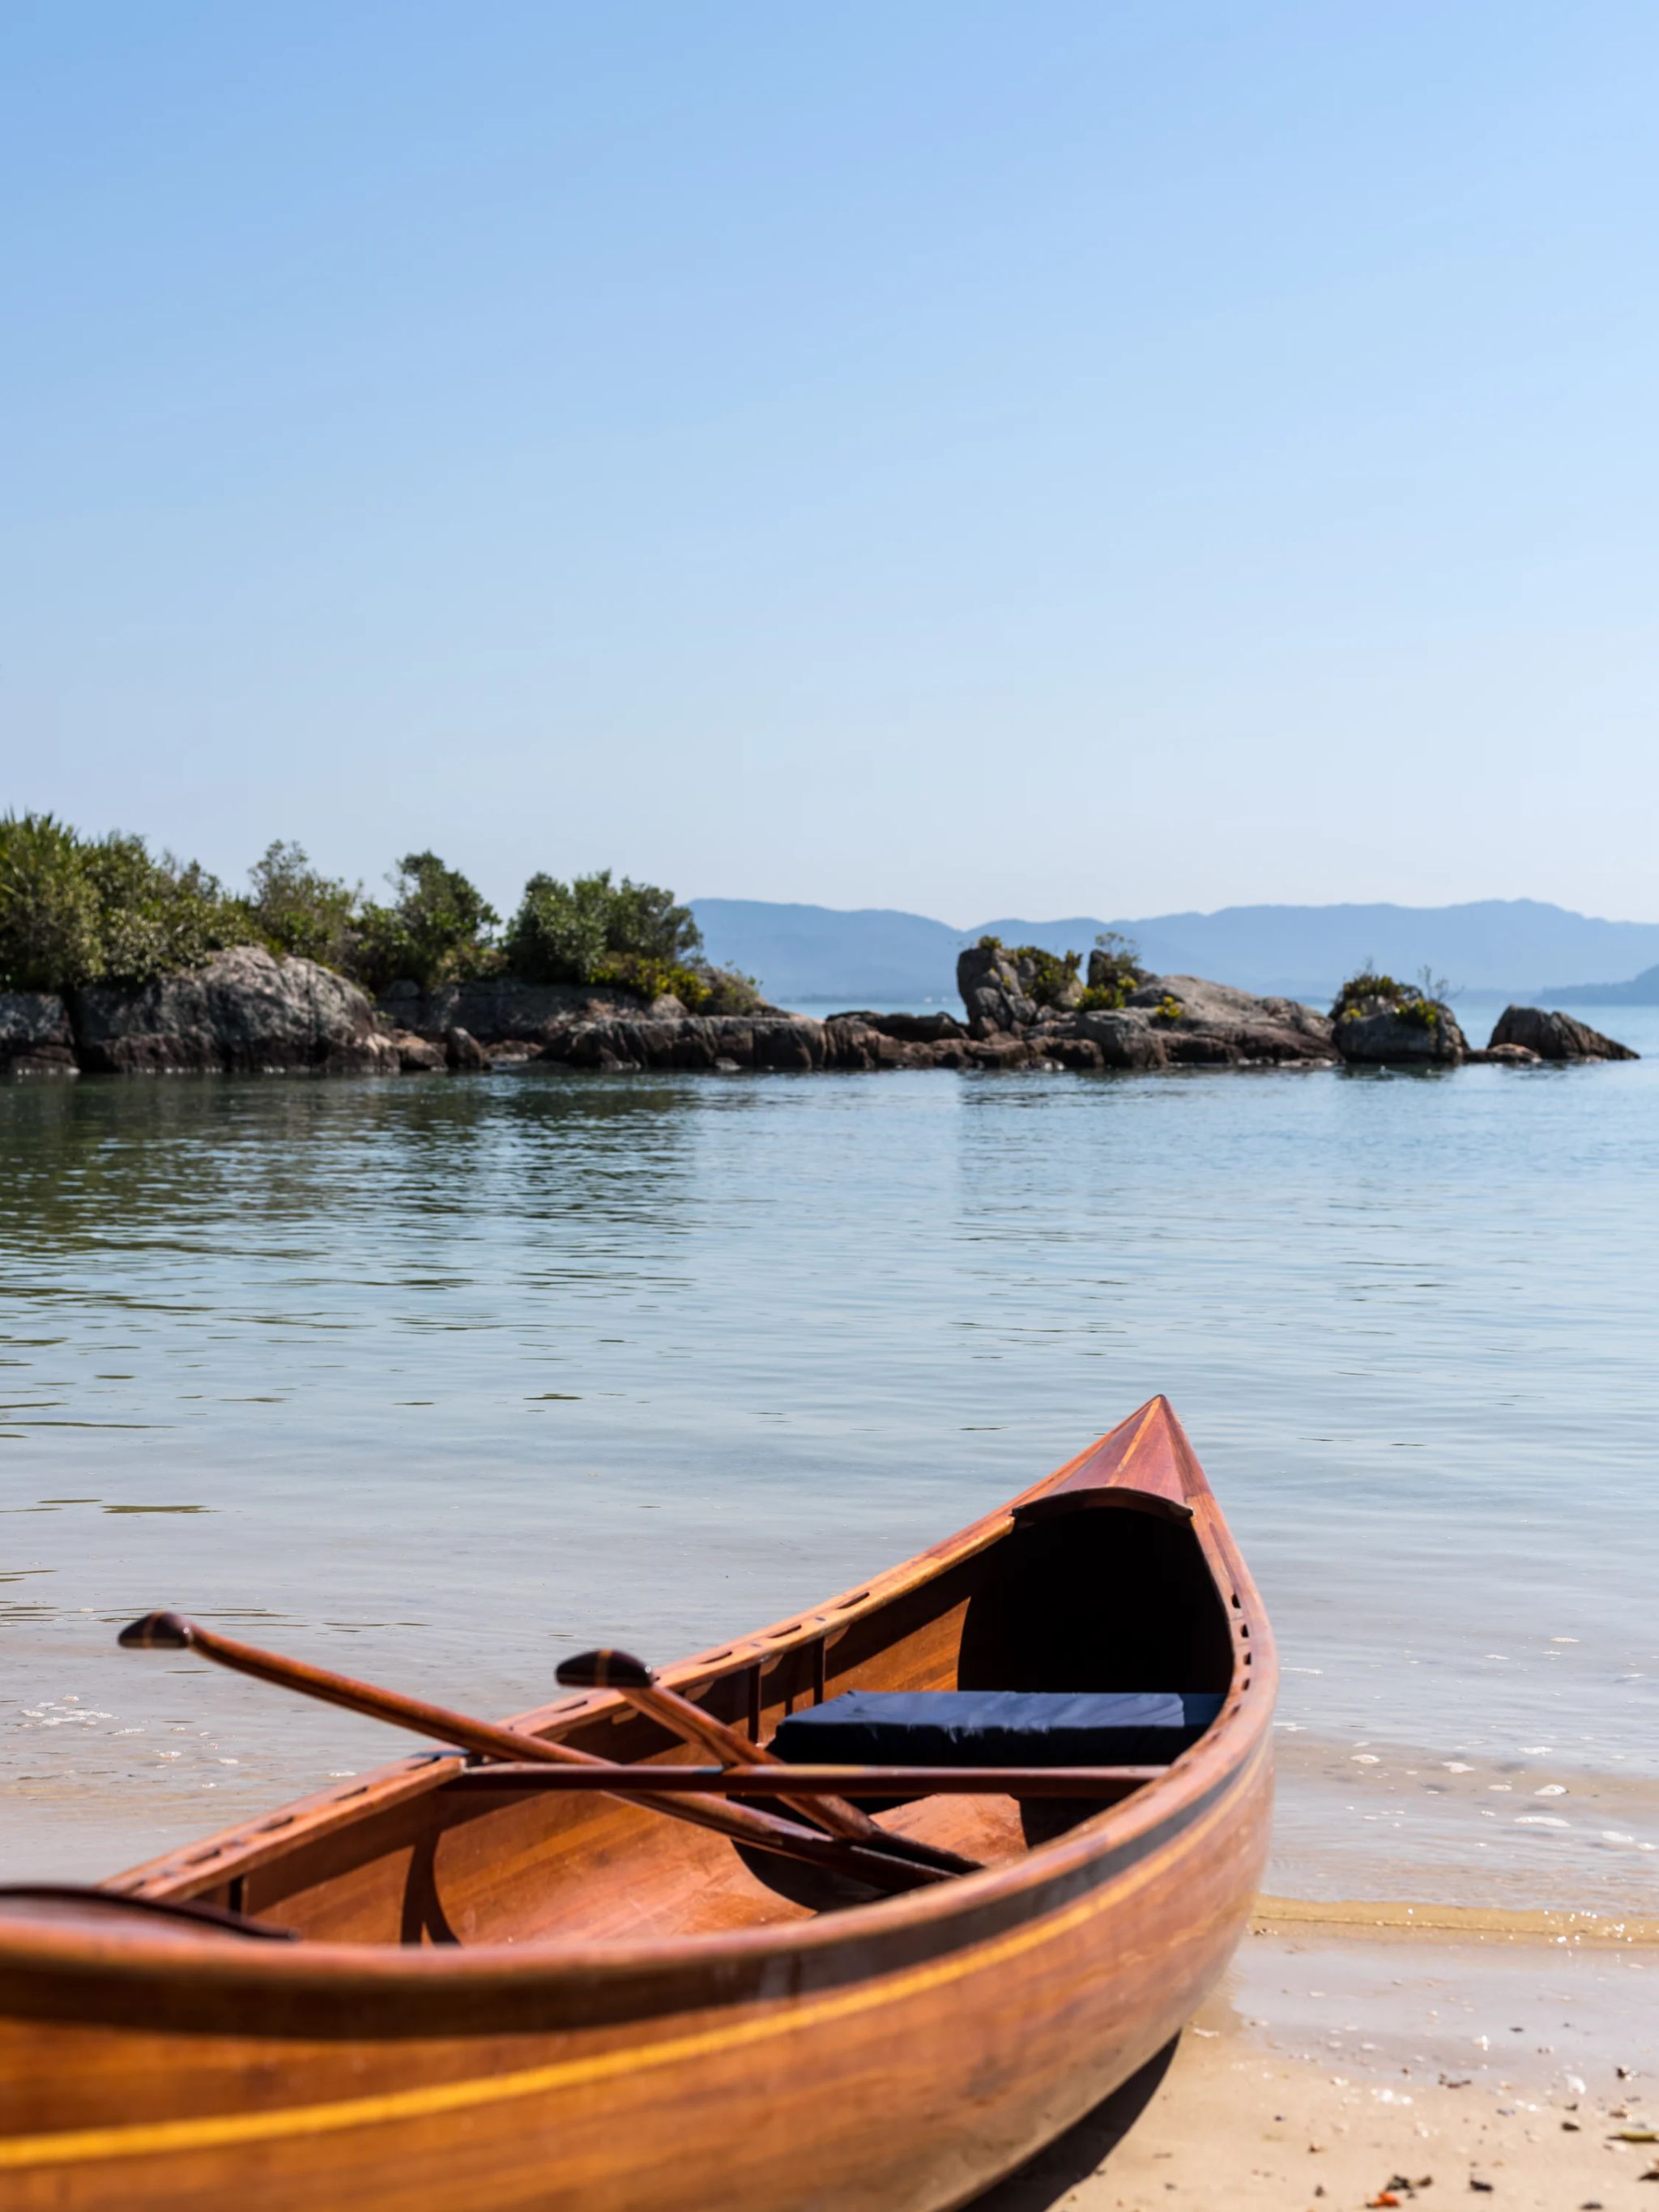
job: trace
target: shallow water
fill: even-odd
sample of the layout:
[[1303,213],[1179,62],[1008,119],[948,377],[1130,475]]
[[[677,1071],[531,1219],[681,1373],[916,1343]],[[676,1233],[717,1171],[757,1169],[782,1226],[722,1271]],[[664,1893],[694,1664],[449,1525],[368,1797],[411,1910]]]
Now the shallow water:
[[[161,1603],[335,1665],[486,1712],[543,1701],[564,1650],[611,1641],[665,1660],[852,1583],[1029,1483],[1158,1389],[1176,1402],[1261,1583],[1282,1644],[1281,1792],[1273,1890],[1653,1911],[1659,1903],[1659,1531],[1653,1315],[1659,1310],[1659,1056],[1634,1066],[1393,1078],[1323,1072],[1112,1076],[582,1077],[553,1071],[392,1082],[128,1081],[0,1088],[0,1876],[95,1875],[403,1750],[405,1740],[180,1659],[116,1652],[114,1627]],[[1598,1024],[1659,1055],[1659,1012],[1623,1009]]]

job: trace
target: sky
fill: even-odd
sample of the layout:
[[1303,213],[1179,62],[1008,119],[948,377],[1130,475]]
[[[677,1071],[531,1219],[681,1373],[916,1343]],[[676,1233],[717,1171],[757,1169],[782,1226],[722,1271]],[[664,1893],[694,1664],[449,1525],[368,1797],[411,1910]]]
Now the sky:
[[1659,920],[1657,288],[1653,281],[1659,9],[1585,0],[1279,4],[1274,0],[827,0],[821,5],[296,0],[264,9],[170,0],[8,0],[0,31],[0,805],[140,831],[236,880],[273,836],[373,887],[398,854],[433,847],[510,908],[526,874],[611,866],[690,894],[900,907],[964,923],[983,914],[1153,913],[1249,902],[1537,896],[1613,918]]

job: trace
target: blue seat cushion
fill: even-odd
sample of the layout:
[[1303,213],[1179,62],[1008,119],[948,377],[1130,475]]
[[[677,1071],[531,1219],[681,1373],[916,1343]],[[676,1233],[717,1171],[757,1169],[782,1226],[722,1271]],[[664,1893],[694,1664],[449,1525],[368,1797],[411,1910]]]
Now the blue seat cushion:
[[883,1692],[853,1691],[789,1716],[780,1724],[769,1747],[774,1758],[799,1763],[976,1766],[1156,1765],[1169,1763],[1196,1741],[1222,1711],[1223,1696],[1210,1693],[962,1692]]

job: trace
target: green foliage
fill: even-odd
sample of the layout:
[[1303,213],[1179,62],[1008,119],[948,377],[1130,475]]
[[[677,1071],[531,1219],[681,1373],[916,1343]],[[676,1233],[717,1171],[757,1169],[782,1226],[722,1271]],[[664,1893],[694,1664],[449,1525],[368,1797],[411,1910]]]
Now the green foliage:
[[1407,1023],[1431,1030],[1438,1027],[1442,1006],[1449,988],[1443,978],[1436,978],[1425,966],[1416,986],[1377,971],[1370,959],[1360,970],[1344,982],[1331,1009],[1331,1018],[1337,1022],[1349,1022],[1374,1012],[1389,1012]]
[[702,949],[702,937],[689,908],[677,904],[672,892],[624,878],[618,884],[607,869],[567,884],[542,873],[531,878],[502,946],[510,971],[532,981],[584,984],[609,981],[654,996],[652,983],[685,997],[670,976],[707,995],[707,988],[698,984],[690,964]]
[[351,967],[357,949],[356,923],[360,890],[314,871],[303,848],[295,842],[274,841],[250,871],[250,890],[245,903],[255,934],[274,952],[307,958],[342,971]]
[[1074,951],[1060,956],[1034,945],[1011,949],[1006,955],[1018,970],[1025,994],[1041,1006],[1054,1006],[1068,996],[1078,978],[1081,964],[1081,955]]
[[694,963],[692,973],[702,983],[706,994],[698,1011],[711,1016],[740,1016],[757,1012],[766,1003],[757,979],[736,969],[720,968],[702,961]]
[[1080,1011],[1121,1011],[1145,976],[1138,963],[1138,949],[1133,941],[1117,932],[1098,932],[1089,960],[1087,986],[1079,1002]]
[[100,904],[103,977],[113,981],[135,984],[200,965],[216,951],[248,939],[246,912],[198,862],[182,863],[169,853],[152,856],[142,836],[114,833],[87,848],[86,865]]
[[500,964],[490,939],[500,918],[463,873],[447,867],[434,853],[406,854],[388,877],[395,896],[389,905],[366,903],[359,918],[353,968],[359,980],[376,992],[395,980],[411,979],[423,990],[489,972]]
[[1174,1023],[1182,1018],[1185,1011],[1182,1002],[1166,991],[1152,1011],[1152,1019],[1167,1023]]
[[606,984],[636,994],[648,1000],[672,994],[691,1012],[706,1012],[710,989],[698,971],[681,963],[666,962],[642,953],[620,952],[602,955],[587,982]]
[[1000,951],[1003,949],[1002,941],[1000,937],[991,933],[985,933],[977,941],[977,949],[987,951]]
[[542,874],[532,878],[501,950],[493,940],[499,919],[474,884],[431,851],[406,855],[391,873],[388,901],[362,902],[360,890],[316,871],[298,842],[275,841],[250,871],[247,896],[233,899],[200,865],[152,854],[142,838],[119,833],[89,840],[47,814],[0,817],[0,988],[66,992],[98,980],[134,984],[198,965],[222,946],[248,943],[336,968],[374,993],[404,977],[424,989],[511,967],[527,979],[611,984],[650,1000],[672,993],[693,1012],[745,1013],[763,1003],[754,979],[705,963],[695,917],[669,890],[602,872],[564,884]]
[[8,815],[0,823],[0,987],[20,990],[59,992],[71,989],[102,973],[102,946],[98,892],[87,868],[85,845],[71,830],[49,815]]
[[118,833],[90,841],[48,815],[8,816],[0,824],[0,986],[64,993],[98,980],[133,984],[200,964],[213,951],[247,939],[246,913],[199,865],[151,854],[142,837]]

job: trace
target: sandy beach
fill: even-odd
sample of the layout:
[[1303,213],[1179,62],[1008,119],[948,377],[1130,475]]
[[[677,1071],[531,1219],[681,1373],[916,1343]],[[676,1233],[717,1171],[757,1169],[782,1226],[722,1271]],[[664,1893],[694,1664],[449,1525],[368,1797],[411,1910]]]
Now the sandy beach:
[[1659,1922],[1590,1922],[1577,1916],[1264,1900],[1224,1984],[1180,2041],[1029,2167],[977,2201],[974,2212],[1167,2212],[1171,2204],[1262,2212],[1346,2212],[1347,2208],[1486,2198],[1518,2212],[1637,2212],[1659,2203]]

